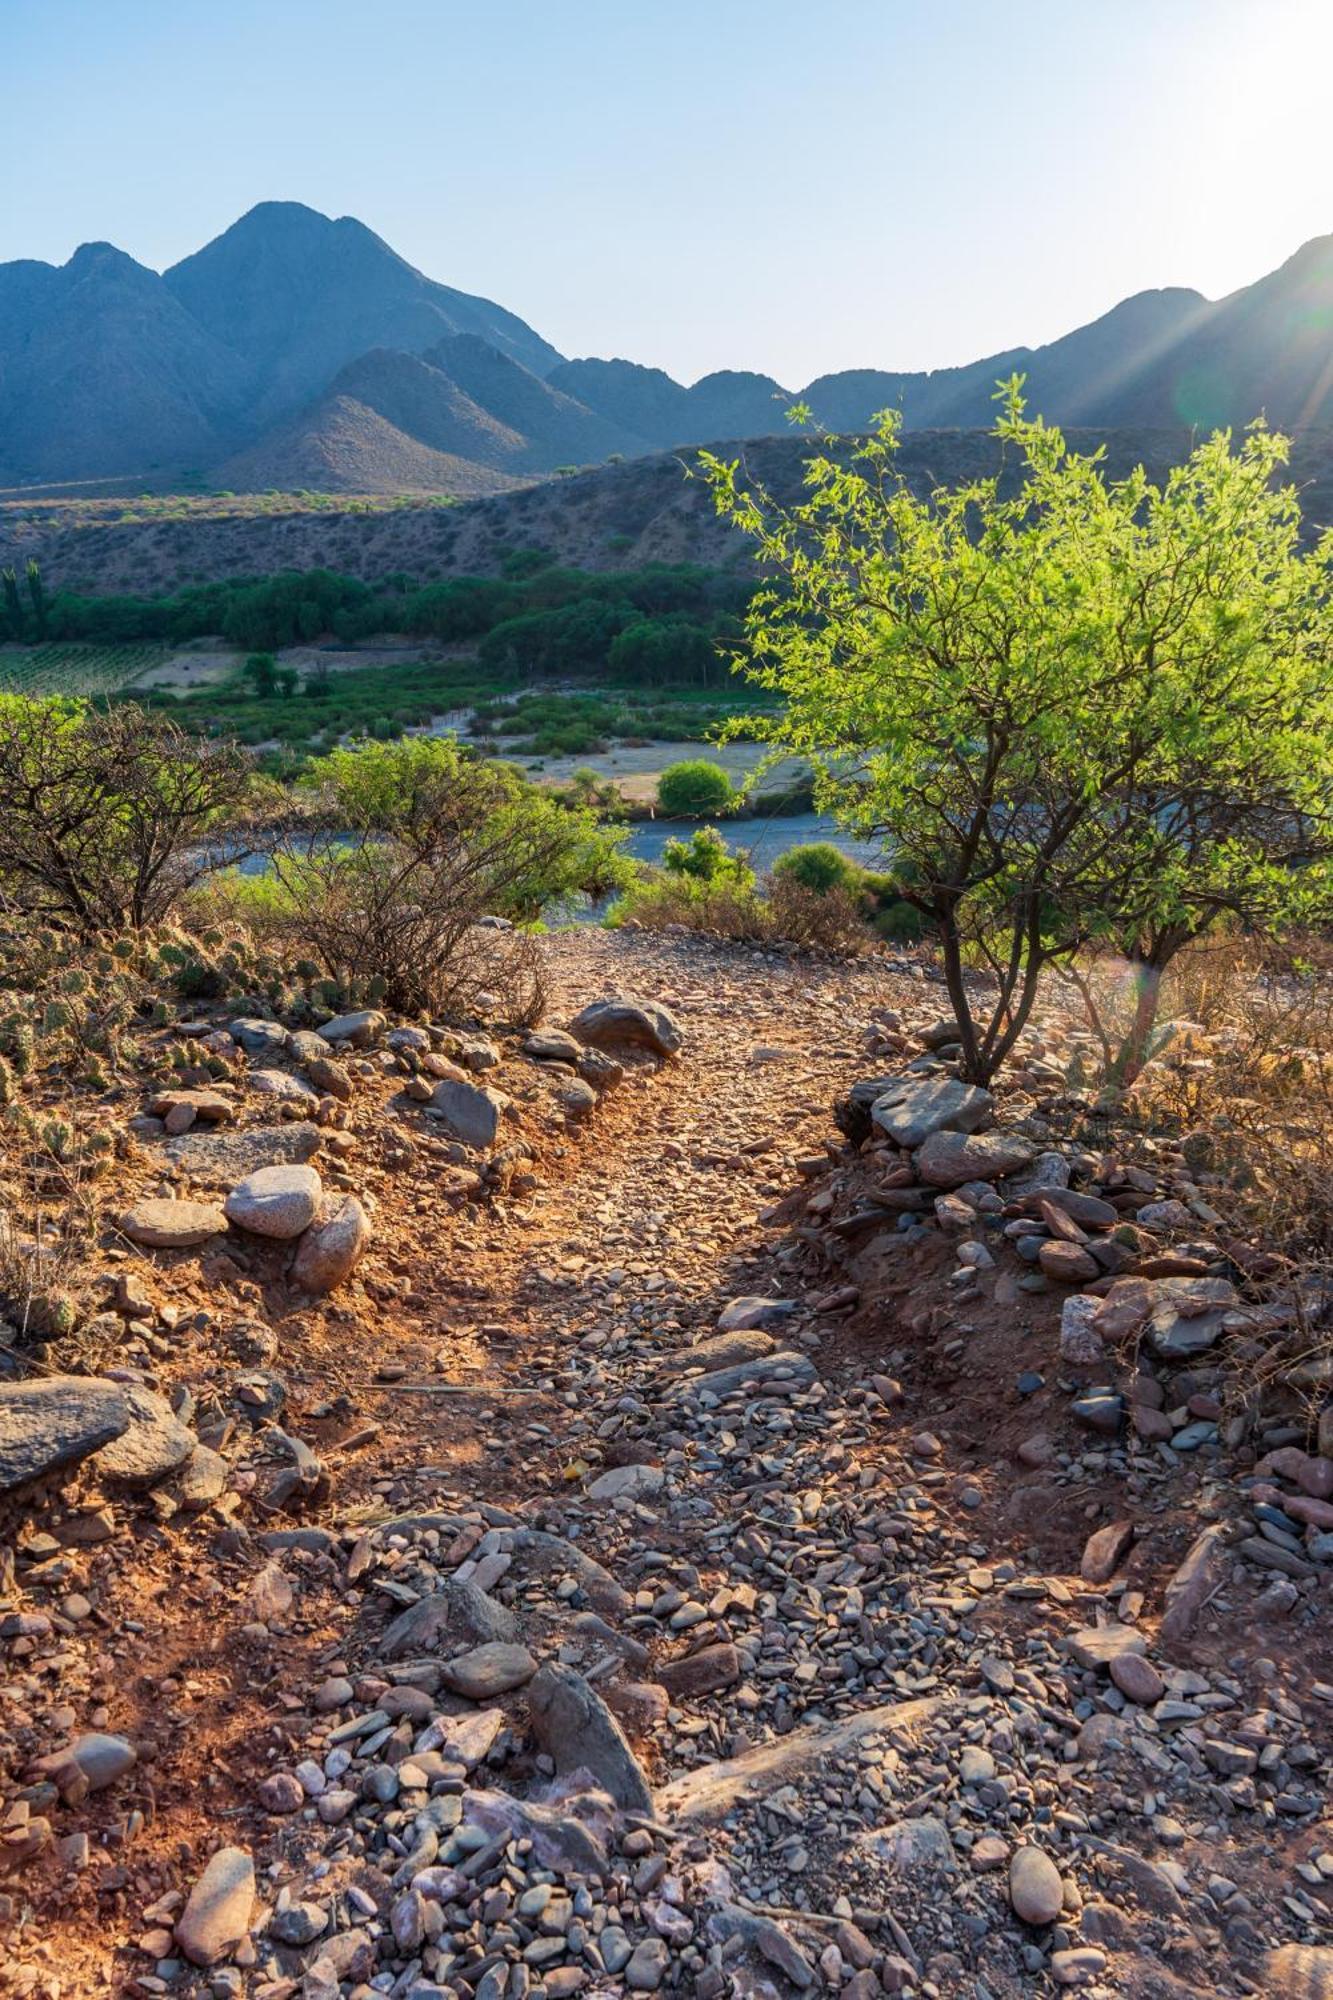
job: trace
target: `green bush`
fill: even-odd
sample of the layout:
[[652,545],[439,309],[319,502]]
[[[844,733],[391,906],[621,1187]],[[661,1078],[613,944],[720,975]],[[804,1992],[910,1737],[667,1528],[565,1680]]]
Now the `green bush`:
[[728,882],[738,887],[752,886],[755,880],[754,872],[743,858],[733,852],[715,827],[707,826],[695,830],[689,840],[673,839],[666,841],[662,863],[669,874],[714,884]]
[[706,759],[691,759],[672,764],[660,776],[658,790],[658,806],[663,813],[671,817],[704,818],[725,813],[735,804],[735,793],[730,778],[720,766]]
[[774,873],[815,892],[825,893],[836,888],[855,894],[863,887],[864,872],[857,863],[829,842],[818,842],[792,848],[774,864]]

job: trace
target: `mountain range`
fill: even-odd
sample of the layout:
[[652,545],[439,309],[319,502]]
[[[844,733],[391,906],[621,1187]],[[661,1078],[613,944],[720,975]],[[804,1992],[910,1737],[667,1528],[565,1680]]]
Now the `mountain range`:
[[924,373],[871,368],[827,374],[797,390],[750,371],[718,371],[687,387],[658,369],[619,359],[568,359],[505,307],[429,280],[356,219],[332,220],[298,203],[262,203],[199,251],[159,275],[107,243],[85,244],[61,267],[29,259],[0,265],[0,486],[127,480],[251,489],[494,494],[563,469],[672,448],[781,433],[794,400],[832,431],[862,430],[880,408],[900,407],[908,430],[974,429],[991,423],[996,379],[1024,371],[1030,407],[1056,422],[1099,430],[1146,426],[1183,432],[1244,423],[1261,413],[1286,430],[1333,425],[1333,236],[1311,240],[1275,272],[1215,303],[1183,287],[1143,292],[1058,340]]

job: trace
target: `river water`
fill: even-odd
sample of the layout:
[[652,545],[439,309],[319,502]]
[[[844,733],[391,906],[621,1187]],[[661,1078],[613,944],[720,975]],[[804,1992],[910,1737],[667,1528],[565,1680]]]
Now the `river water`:
[[[744,853],[757,872],[767,871],[790,848],[827,841],[865,867],[883,868],[884,850],[876,843],[861,842],[840,830],[831,818],[813,813],[750,817],[720,822],[718,828],[732,850]],[[636,821],[631,828],[626,851],[638,861],[660,864],[667,840],[685,838],[707,822],[662,820]]]

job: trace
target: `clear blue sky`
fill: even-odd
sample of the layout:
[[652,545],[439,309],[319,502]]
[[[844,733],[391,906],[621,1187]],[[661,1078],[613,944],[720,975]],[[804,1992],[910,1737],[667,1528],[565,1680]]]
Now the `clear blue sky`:
[[829,368],[935,366],[1058,335],[1135,290],[1174,282],[1217,296],[1271,269],[1308,237],[1333,230],[1333,151],[1327,143],[1333,0],[585,0],[0,0],[4,85],[0,138],[0,256],[64,260],[80,241],[105,237],[158,269],[200,245],[261,198],[288,198],[363,220],[432,277],[501,300],[569,354],[623,354],[690,379],[717,366],[759,367],[794,388]]

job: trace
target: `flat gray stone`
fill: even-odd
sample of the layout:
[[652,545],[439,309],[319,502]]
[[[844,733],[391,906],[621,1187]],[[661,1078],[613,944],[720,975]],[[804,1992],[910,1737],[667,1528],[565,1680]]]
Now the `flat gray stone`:
[[584,1053],[583,1044],[571,1034],[557,1029],[535,1030],[526,1035],[521,1045],[522,1052],[534,1060],[545,1062],[559,1062],[577,1065]]
[[871,1113],[872,1123],[902,1146],[917,1149],[936,1131],[976,1132],[992,1116],[995,1100],[989,1092],[951,1077],[905,1075],[896,1079],[874,1102]]
[[132,1414],[122,1385],[91,1378],[53,1376],[37,1381],[0,1385],[0,1493],[6,1493],[79,1462],[121,1436],[129,1426]]
[[623,1498],[638,1500],[648,1499],[659,1493],[665,1485],[665,1474],[661,1468],[646,1464],[628,1464],[610,1468],[593,1480],[588,1489],[589,1498],[601,1501],[611,1501]]
[[761,1800],[807,1772],[826,1770],[877,1735],[920,1732],[941,1711],[939,1701],[925,1698],[865,1709],[836,1724],[802,1726],[771,1742],[759,1744],[731,1759],[704,1764],[677,1777],[658,1791],[655,1817],[674,1825],[706,1825],[721,1820],[739,1804]]
[[858,1836],[857,1847],[895,1872],[907,1875],[954,1875],[957,1871],[957,1859],[945,1820],[936,1815],[926,1814],[899,1820]]
[[228,1030],[234,1040],[249,1054],[262,1056],[280,1053],[288,1044],[288,1031],[278,1022],[254,1018],[240,1018],[229,1023]]
[[246,1080],[252,1092],[281,1101],[298,1101],[313,1104],[318,1102],[318,1093],[312,1085],[304,1079],[285,1071],[269,1068],[260,1068],[250,1071]]
[[176,1249],[196,1246],[225,1231],[227,1227],[226,1215],[216,1204],[193,1201],[150,1198],[138,1203],[121,1217],[119,1226],[123,1234],[140,1246],[161,1249]]
[[958,1131],[941,1129],[931,1133],[916,1153],[913,1165],[920,1179],[935,1187],[950,1189],[972,1182],[991,1182],[1020,1170],[1031,1162],[1033,1155],[1031,1145],[1015,1135],[999,1131],[976,1135]]
[[757,1328],[720,1333],[658,1357],[657,1366],[660,1372],[674,1375],[700,1370],[706,1374],[765,1358],[775,1351],[776,1343],[772,1335]]
[[385,1630],[378,1649],[379,1657],[391,1660],[419,1653],[435,1652],[448,1643],[470,1640],[480,1643],[512,1643],[518,1639],[519,1626],[513,1613],[470,1581],[447,1577],[438,1590],[402,1611]]
[[318,1031],[325,1041],[332,1044],[346,1042],[356,1047],[366,1046],[386,1027],[386,1016],[375,1010],[358,1010],[337,1016],[321,1024]]
[[280,1241],[294,1238],[308,1228],[319,1211],[324,1192],[318,1171],[307,1165],[289,1164],[264,1167],[247,1176],[229,1193],[223,1206],[228,1220],[248,1232]]
[[486,1150],[496,1143],[507,1099],[499,1092],[461,1080],[444,1079],[435,1086],[431,1102],[447,1128],[466,1145],[476,1150]]
[[755,1395],[780,1393],[784,1390],[805,1386],[815,1379],[816,1370],[808,1355],[797,1351],[778,1351],[758,1358],[713,1371],[701,1379],[690,1379],[673,1385],[668,1394],[672,1399],[702,1393],[723,1397],[746,1385],[753,1385]]
[[196,1444],[195,1449],[182,1465],[176,1483],[176,1492],[182,1507],[188,1512],[201,1512],[220,1498],[228,1483],[229,1469],[227,1462],[218,1452],[202,1444]]
[[795,1301],[788,1299],[777,1299],[761,1296],[742,1296],[728,1301],[720,1313],[717,1324],[720,1333],[728,1333],[759,1328],[781,1328],[798,1309]]
[[1122,1220],[1120,1213],[1112,1204],[1098,1197],[1064,1187],[1041,1187],[1035,1190],[1023,1189],[1021,1199],[1024,1212],[1039,1217],[1041,1202],[1046,1201],[1053,1207],[1061,1210],[1082,1227],[1094,1229],[1112,1229]]
[[248,1934],[255,1898],[255,1872],[251,1854],[237,1847],[223,1847],[214,1854],[193,1887],[175,1927],[175,1942],[192,1965],[206,1968],[225,1960]]
[[572,1034],[582,1042],[599,1047],[642,1046],[662,1055],[678,1054],[684,1043],[683,1033],[669,1010],[657,1003],[634,999],[603,999],[586,1005],[570,1024]]
[[1068,1634],[1059,1641],[1060,1649],[1068,1653],[1084,1669],[1108,1668],[1113,1660],[1129,1653],[1144,1654],[1148,1647],[1143,1633],[1127,1625],[1111,1624],[1103,1627],[1085,1627]]
[[572,1668],[548,1663],[536,1675],[528,1689],[529,1712],[538,1744],[554,1760],[558,1774],[585,1768],[624,1810],[652,1815],[652,1792],[619,1723],[596,1691]]
[[493,1642],[475,1648],[442,1664],[441,1679],[451,1692],[476,1701],[489,1700],[523,1685],[537,1672],[537,1662],[523,1645],[506,1642]]
[[1225,1279],[1202,1277],[1185,1277],[1154,1280],[1146,1338],[1153,1351],[1165,1360],[1185,1358],[1210,1350],[1224,1332],[1226,1314],[1235,1308],[1238,1299],[1233,1286]]
[[137,1384],[126,1384],[123,1391],[130,1413],[130,1423],[123,1433],[100,1450],[95,1464],[99,1477],[130,1488],[150,1488],[182,1465],[196,1449],[197,1441],[192,1431],[182,1424],[162,1397]]
[[166,1141],[164,1151],[170,1159],[201,1183],[229,1186],[251,1173],[272,1165],[305,1163],[319,1150],[324,1136],[319,1127],[309,1121],[293,1121],[241,1131],[205,1132],[192,1131]]

